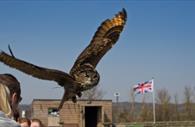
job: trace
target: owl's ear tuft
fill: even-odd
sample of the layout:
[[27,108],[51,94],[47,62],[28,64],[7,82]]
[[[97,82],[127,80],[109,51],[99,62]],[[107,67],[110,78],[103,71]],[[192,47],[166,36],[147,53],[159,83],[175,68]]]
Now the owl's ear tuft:
[[8,49],[11,55],[11,56],[15,58],[15,57],[11,49],[11,47],[9,43],[8,45]]

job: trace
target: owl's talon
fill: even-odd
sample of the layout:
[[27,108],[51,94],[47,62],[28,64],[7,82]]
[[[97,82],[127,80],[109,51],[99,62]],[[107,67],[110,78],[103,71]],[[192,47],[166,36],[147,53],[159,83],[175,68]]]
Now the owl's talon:
[[77,101],[77,100],[76,96],[74,96],[73,95],[72,100],[75,104]]
[[78,97],[81,97],[83,95],[81,94],[83,93],[79,92],[77,93]]

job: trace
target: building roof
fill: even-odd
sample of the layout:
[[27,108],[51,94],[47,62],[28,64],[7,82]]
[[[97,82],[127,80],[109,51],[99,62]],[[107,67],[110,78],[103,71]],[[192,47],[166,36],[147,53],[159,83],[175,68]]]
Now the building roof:
[[[38,101],[61,101],[61,99],[33,99],[33,101],[31,102]],[[106,99],[96,100],[90,100],[84,99],[80,99],[76,101],[113,101],[111,100],[107,100],[109,99],[104,100]],[[70,101],[71,101],[71,100],[70,99]]]

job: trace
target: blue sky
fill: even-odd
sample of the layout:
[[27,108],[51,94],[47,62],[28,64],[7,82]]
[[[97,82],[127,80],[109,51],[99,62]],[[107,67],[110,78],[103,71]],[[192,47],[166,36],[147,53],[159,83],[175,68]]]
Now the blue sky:
[[[7,45],[11,44],[12,49],[16,57],[40,66],[57,69],[68,72],[79,54],[89,43],[93,35],[102,21],[108,18],[112,18],[115,14],[123,8],[125,8],[128,14],[128,20],[124,30],[115,46],[105,55],[98,65],[97,69],[101,76],[100,87],[105,93],[105,99],[113,99],[115,102],[114,92],[120,92],[120,101],[128,101],[130,88],[136,83],[149,80],[153,77],[155,78],[155,88],[158,89],[164,88],[168,89],[171,95],[178,94],[181,101],[183,100],[183,90],[185,86],[195,86],[195,66],[195,18],[194,14],[195,10],[195,1],[182,0],[159,1],[152,0],[148,1],[140,0],[121,0],[91,1],[87,0],[83,1],[41,0],[28,1],[20,0],[0,0],[0,50],[8,51]],[[31,103],[33,98],[61,98],[63,90],[57,87],[55,82],[40,80],[29,76],[6,66],[0,63],[0,73],[10,73],[16,76],[21,83],[23,100],[22,103]]]

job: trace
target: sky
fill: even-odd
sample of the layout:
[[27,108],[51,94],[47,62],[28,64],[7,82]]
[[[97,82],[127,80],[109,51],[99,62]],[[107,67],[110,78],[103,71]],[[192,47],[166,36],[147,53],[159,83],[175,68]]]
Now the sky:
[[[135,84],[149,80],[154,78],[155,91],[162,89],[167,89],[172,97],[177,93],[181,102],[183,99],[184,86],[188,86],[195,87],[195,18],[194,14],[195,10],[195,2],[191,0],[104,0],[94,1],[87,0],[81,1],[77,0],[73,1],[69,0],[65,1],[61,0],[0,0],[0,50],[8,52],[7,44],[10,44],[14,53],[17,58],[24,60],[43,67],[52,68],[68,72],[71,68],[80,52],[88,45],[99,25],[106,19],[111,18],[119,11],[125,8],[128,14],[127,23],[117,43],[102,59],[98,64],[97,69],[101,77],[99,84],[100,89],[105,93],[103,98],[115,100],[114,93],[119,92],[120,94],[119,101],[129,101],[130,88]],[[23,99],[22,104],[30,104],[34,98],[39,99],[61,99],[63,93],[63,89],[59,87],[55,82],[37,79],[9,67],[0,62],[0,73],[11,73],[20,81],[21,85]],[[142,96],[135,96],[138,102]]]

